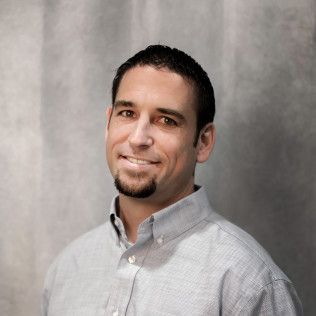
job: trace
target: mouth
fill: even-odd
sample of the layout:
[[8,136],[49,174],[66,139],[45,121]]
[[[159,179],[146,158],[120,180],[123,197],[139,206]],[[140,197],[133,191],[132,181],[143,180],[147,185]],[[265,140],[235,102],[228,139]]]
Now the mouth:
[[149,160],[143,158],[139,158],[128,156],[120,156],[123,158],[127,160],[131,163],[139,165],[146,165],[157,164],[157,162]]

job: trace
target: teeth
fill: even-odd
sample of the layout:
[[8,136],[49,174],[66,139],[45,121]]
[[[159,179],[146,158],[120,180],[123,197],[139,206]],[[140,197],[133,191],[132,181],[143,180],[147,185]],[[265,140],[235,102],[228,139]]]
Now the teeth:
[[150,164],[150,162],[145,160],[138,159],[130,157],[126,157],[128,161],[129,161],[135,164],[142,164],[140,165]]

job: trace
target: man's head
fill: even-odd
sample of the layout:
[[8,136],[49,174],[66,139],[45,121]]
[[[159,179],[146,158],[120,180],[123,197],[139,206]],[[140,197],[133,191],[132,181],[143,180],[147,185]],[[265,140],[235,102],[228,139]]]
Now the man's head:
[[124,75],[128,70],[137,66],[143,66],[147,65],[159,69],[165,68],[180,75],[187,80],[188,80],[194,89],[196,101],[196,110],[197,118],[196,133],[194,143],[196,145],[199,133],[206,124],[213,121],[215,113],[215,105],[214,90],[207,74],[203,69],[193,58],[182,51],[177,49],[162,45],[151,45],[136,54],[121,65],[118,69],[114,78],[112,88],[112,104],[115,104],[115,101],[121,80]]
[[[194,173],[196,162],[206,162],[214,143],[215,133],[212,122],[214,114],[214,103],[213,90],[205,72],[192,58],[179,51],[162,46],[153,46],[137,54],[119,68],[113,84],[113,106],[108,109],[107,116],[108,120],[106,138],[107,160],[117,188],[121,194],[135,198],[149,198],[152,203],[168,205],[192,192],[194,184]],[[198,83],[191,78],[198,78],[197,73],[204,78]],[[206,109],[206,95],[210,100],[210,109]],[[188,64],[193,65],[191,70]],[[197,100],[201,100],[198,106]]]

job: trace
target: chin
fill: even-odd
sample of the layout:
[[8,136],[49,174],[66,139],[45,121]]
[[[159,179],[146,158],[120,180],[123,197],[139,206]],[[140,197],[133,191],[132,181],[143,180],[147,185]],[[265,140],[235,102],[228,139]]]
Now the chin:
[[150,179],[142,184],[138,183],[134,184],[131,184],[126,181],[122,180],[118,174],[115,178],[114,183],[117,190],[123,195],[135,198],[145,198],[149,197],[153,194],[155,193],[157,185],[156,186],[156,182],[154,179]]

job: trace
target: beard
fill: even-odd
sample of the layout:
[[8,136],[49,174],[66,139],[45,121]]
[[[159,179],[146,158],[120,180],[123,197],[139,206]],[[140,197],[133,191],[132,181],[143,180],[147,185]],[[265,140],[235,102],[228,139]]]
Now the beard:
[[156,182],[154,178],[148,179],[146,182],[142,183],[141,182],[142,177],[140,173],[135,176],[139,179],[139,183],[135,185],[129,184],[123,181],[120,177],[119,173],[115,176],[114,181],[114,183],[116,188],[120,193],[130,197],[137,198],[146,198],[152,195],[156,190]]

